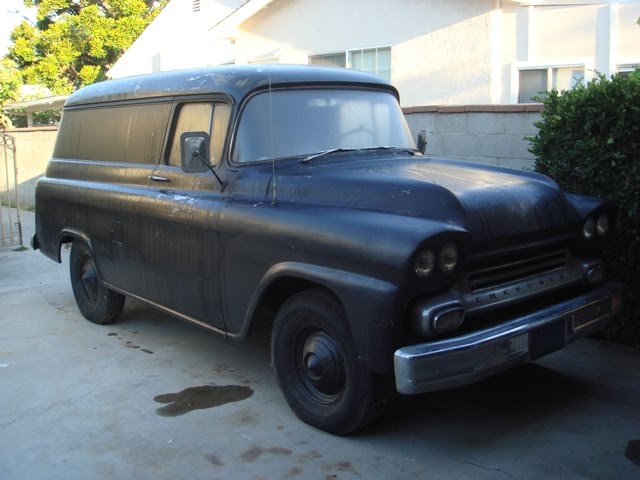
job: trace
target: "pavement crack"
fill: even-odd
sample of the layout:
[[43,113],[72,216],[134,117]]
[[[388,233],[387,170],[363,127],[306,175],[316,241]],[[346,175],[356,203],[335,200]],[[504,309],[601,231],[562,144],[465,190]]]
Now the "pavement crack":
[[487,467],[483,465],[472,462],[463,461],[459,460],[456,460],[457,462],[462,464],[469,465],[485,470],[485,471],[498,472],[514,480],[517,480],[517,477],[508,472],[505,471],[499,468],[489,467]]
[[489,472],[497,472],[505,476],[514,480],[517,480],[517,477],[510,473],[506,471],[499,468],[493,467],[488,467],[474,462],[461,460],[456,458],[452,458],[451,456],[439,449],[434,449],[434,451],[444,457],[452,460],[460,464],[473,466]]

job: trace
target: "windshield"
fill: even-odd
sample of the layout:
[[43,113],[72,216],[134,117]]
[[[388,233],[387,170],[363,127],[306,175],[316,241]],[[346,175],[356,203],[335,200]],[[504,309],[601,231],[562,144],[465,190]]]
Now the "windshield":
[[261,93],[250,100],[242,114],[232,155],[232,162],[248,163],[288,157],[304,156],[335,149],[360,149],[376,147],[394,147],[413,150],[415,146],[396,98],[391,93],[370,90],[306,89],[302,90],[283,90]]

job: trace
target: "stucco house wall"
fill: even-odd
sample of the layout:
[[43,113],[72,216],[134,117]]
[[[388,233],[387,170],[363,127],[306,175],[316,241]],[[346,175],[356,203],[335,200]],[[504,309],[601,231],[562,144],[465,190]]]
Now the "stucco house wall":
[[309,63],[309,56],[372,47],[391,47],[391,81],[400,89],[403,106],[486,104],[518,104],[522,71],[548,70],[550,83],[557,67],[572,67],[587,81],[597,73],[608,75],[640,64],[640,27],[635,23],[640,15],[640,0],[535,0],[352,0],[345,2],[334,0],[188,0],[173,0],[109,72],[112,77],[162,70],[228,63]]
[[640,3],[636,0],[603,1],[587,0],[555,0],[557,1],[504,2],[500,13],[501,31],[499,46],[493,48],[502,49],[501,103],[518,103],[519,75],[522,70],[562,67],[571,67],[584,70],[584,82],[599,74],[609,76],[620,71],[626,71],[640,65],[640,27],[635,23],[640,16]]
[[491,94],[491,51],[490,47],[492,0],[458,1],[385,1],[351,0],[347,3],[339,0],[277,0],[239,26],[235,35],[236,63],[250,63],[265,57],[280,63],[308,63],[308,56],[343,52],[350,50],[377,47],[391,47],[392,72],[390,81],[400,89],[403,106],[409,106],[442,103],[451,104],[486,103]]
[[230,46],[225,39],[208,39],[207,33],[212,25],[223,19],[245,2],[242,0],[172,0],[109,71],[110,78],[118,78],[133,75],[224,63],[229,59]]

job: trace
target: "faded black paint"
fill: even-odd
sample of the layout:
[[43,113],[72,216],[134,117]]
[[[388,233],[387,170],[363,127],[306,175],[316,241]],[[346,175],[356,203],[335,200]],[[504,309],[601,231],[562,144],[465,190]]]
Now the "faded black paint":
[[[59,244],[77,237],[85,239],[93,250],[100,275],[111,288],[146,301],[173,314],[242,340],[248,334],[254,314],[272,283],[286,278],[316,283],[333,291],[345,308],[358,352],[373,372],[392,373],[393,351],[411,338],[405,317],[413,302],[430,294],[445,292],[457,279],[437,275],[428,282],[419,282],[412,273],[412,262],[420,246],[456,242],[468,258],[487,259],[546,243],[579,244],[580,226],[588,215],[610,207],[592,198],[563,195],[554,182],[540,175],[484,165],[428,158],[405,150],[348,151],[301,162],[297,159],[237,166],[228,161],[239,112],[245,100],[258,90],[295,87],[365,88],[385,91],[397,96],[396,90],[376,77],[361,72],[301,67],[222,67],[184,72],[175,72],[104,82],[78,91],[67,100],[65,112],[86,109],[88,123],[79,131],[66,132],[64,118],[56,151],[60,152],[79,135],[100,136],[100,109],[107,105],[145,105],[159,101],[168,117],[152,124],[159,130],[139,141],[164,142],[162,150],[153,143],[136,163],[129,158],[114,162],[53,157],[36,191],[36,221],[37,243],[44,254],[59,262]],[[188,174],[165,163],[163,154],[148,162],[148,152],[166,150],[173,109],[166,106],[192,97],[219,99],[234,105],[223,158],[215,170],[225,183],[222,188],[210,173]],[[165,181],[151,181],[152,176],[162,177]]]

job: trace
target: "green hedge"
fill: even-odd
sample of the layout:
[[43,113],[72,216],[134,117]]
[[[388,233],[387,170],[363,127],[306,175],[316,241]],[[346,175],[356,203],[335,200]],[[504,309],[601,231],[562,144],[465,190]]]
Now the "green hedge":
[[600,76],[585,85],[579,85],[570,91],[560,93],[553,91],[545,97],[541,120],[534,124],[540,129],[536,136],[528,138],[531,152],[537,157],[536,170],[555,179],[562,189],[566,191],[606,198],[614,202],[619,208],[618,229],[604,253],[609,277],[622,282],[625,287],[625,305],[621,320],[604,333],[607,338],[630,343],[640,344],[640,70],[629,76],[615,75],[610,79]]

